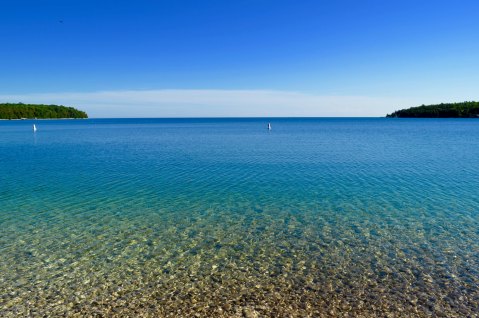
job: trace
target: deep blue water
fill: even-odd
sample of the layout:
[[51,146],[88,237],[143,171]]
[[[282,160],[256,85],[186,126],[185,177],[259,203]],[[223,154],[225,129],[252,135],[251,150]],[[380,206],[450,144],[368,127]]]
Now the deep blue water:
[[[32,121],[0,121],[0,295],[0,315],[7,316],[94,314],[113,315],[179,315],[226,316],[254,314],[270,316],[345,315],[383,316],[391,312],[405,317],[434,315],[461,316],[478,314],[479,296],[479,121],[474,119],[298,118],[273,118],[269,119],[106,119],[35,121],[39,131],[32,133]],[[268,121],[272,123],[272,131],[266,129]]]

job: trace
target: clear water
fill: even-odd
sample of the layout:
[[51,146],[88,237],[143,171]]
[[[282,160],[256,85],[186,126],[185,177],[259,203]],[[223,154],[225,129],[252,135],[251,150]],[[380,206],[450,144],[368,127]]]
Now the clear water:
[[[31,132],[32,121],[0,121],[0,317],[43,316],[234,317],[381,316],[407,317],[422,316],[475,317],[479,311],[479,121],[464,119],[127,119],[92,119],[76,121],[36,121],[38,132]],[[273,124],[269,133],[266,128],[268,120]]]

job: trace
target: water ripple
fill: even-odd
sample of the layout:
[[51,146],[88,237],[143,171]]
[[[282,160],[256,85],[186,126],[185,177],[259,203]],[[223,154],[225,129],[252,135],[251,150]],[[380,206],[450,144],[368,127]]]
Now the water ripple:
[[6,173],[0,174],[0,315],[6,317],[64,316],[225,317],[385,317],[426,317],[431,316],[474,317],[479,310],[479,197],[479,168],[476,163],[479,153],[478,127],[475,121],[437,120],[335,119],[275,119],[274,130],[268,133],[260,119],[172,120],[103,120],[42,122],[42,128],[33,139],[25,122],[0,122],[0,165]]

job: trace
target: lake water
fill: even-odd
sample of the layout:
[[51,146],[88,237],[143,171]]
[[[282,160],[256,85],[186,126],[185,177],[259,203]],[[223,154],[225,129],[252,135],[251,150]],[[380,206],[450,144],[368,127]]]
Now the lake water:
[[[193,317],[290,317],[346,316],[357,317],[423,317],[428,316],[475,317],[479,311],[479,119],[402,119],[368,118],[274,119],[107,119],[36,121],[38,132],[31,132],[32,121],[0,121],[0,317],[44,316]],[[272,131],[266,129],[268,121],[272,123]]]

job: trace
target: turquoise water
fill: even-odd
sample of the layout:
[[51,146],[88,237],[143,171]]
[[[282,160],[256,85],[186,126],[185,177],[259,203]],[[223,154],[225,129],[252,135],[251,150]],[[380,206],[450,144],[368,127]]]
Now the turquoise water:
[[[0,121],[0,317],[44,316],[245,317],[389,316],[400,317],[428,316],[475,317],[479,308],[479,120],[470,119],[94,119],[74,121],[36,121],[38,132],[31,132],[32,121]],[[272,123],[272,131],[266,131],[267,121]]]

